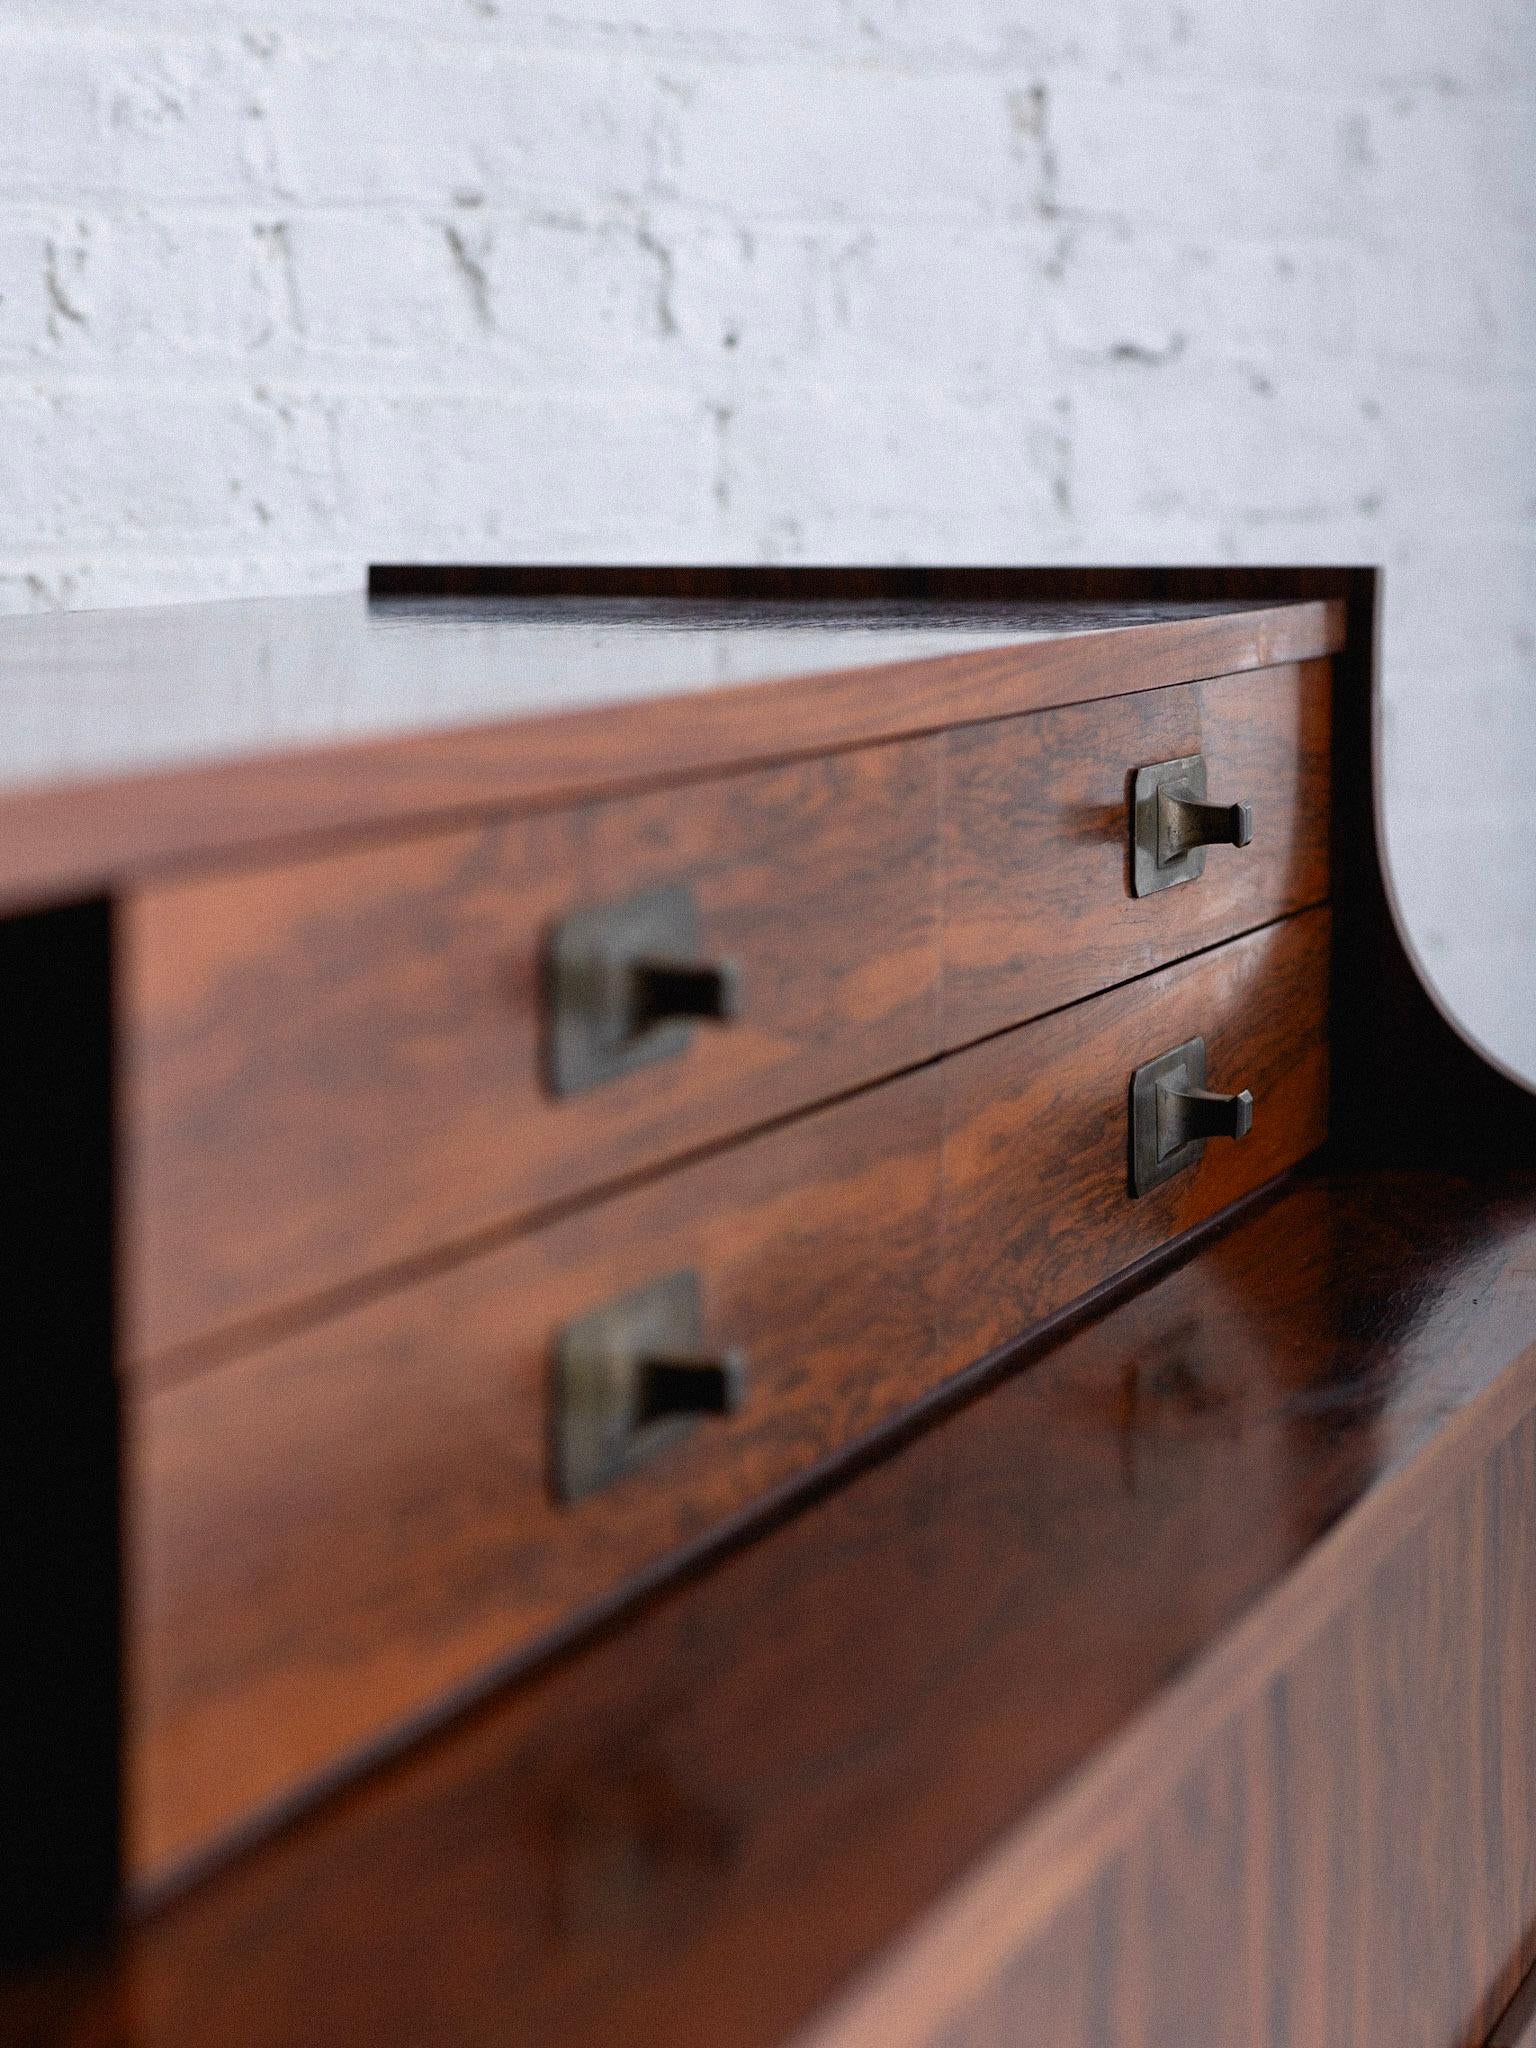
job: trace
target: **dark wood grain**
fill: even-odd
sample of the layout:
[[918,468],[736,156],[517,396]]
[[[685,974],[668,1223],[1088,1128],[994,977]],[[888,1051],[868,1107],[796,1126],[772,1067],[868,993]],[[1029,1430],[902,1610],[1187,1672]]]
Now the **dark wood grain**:
[[[122,759],[29,785],[0,778],[0,910],[123,888],[165,867],[272,854],[295,842],[551,805],[925,733],[952,724],[1327,655],[1343,640],[1344,608],[1331,596],[1291,595],[1234,609],[1220,598],[1137,599],[1130,590],[1092,602],[1043,604],[1038,578],[1022,575],[1010,618],[1009,572],[993,572],[992,594],[959,630],[961,651],[907,659],[893,630],[889,659],[861,647],[840,662],[835,643],[851,596],[836,585],[809,586],[801,618],[782,603],[737,602],[724,624],[719,687],[560,709],[563,686],[581,681],[584,620],[575,614],[569,659],[553,648],[536,681],[548,704],[522,714],[443,727],[433,696],[452,699],[497,674],[497,633],[518,634],[520,603],[421,607],[416,615],[339,599],[299,599],[8,622],[0,641],[0,688],[47,678],[51,716],[63,731],[115,724],[126,736]],[[403,736],[353,741],[324,731],[320,743],[264,745],[258,733],[219,745],[220,716],[271,697],[274,687],[315,708],[340,695],[404,697]],[[182,753],[189,734],[213,731],[209,748],[180,765],[131,766],[152,703],[169,695],[164,745]],[[731,663],[731,634],[783,634],[784,651],[744,683]],[[893,571],[876,592],[858,582],[853,599],[945,609],[923,595],[922,571]],[[814,673],[793,673],[815,635]],[[899,624],[918,631],[925,621],[909,610]],[[852,621],[853,643],[871,621]]]
[[[592,1188],[925,1057],[935,1049],[941,942],[945,1042],[972,1040],[1326,894],[1328,667],[1318,663],[964,729],[945,736],[943,877],[936,872],[936,741],[872,750],[724,783],[144,891],[126,906],[130,1357],[171,1351]],[[541,1089],[538,1052],[538,954],[547,925],[575,906],[677,878],[699,892],[707,947],[742,960],[749,995],[744,1024],[700,1035],[687,1055],[571,1101],[551,1102]],[[1126,881],[1126,768],[1204,745],[1217,783],[1246,792],[1260,822],[1252,848],[1214,853],[1200,882],[1136,900]]]
[[1487,2048],[1536,2048],[1536,1969],[1527,1976],[1509,2007],[1501,2017],[1487,2043]]
[[[944,739],[944,1033],[946,1045],[965,1043],[1323,899],[1328,895],[1330,722],[1330,667],[1321,660],[954,730]],[[1206,756],[1212,799],[1250,801],[1255,823],[1249,847],[1211,850],[1201,879],[1139,898],[1130,889],[1128,786],[1136,768],[1199,752]]]
[[0,2011],[18,2040],[110,2048],[288,2048],[299,2040],[372,2048],[440,2039],[487,2048],[768,2048],[806,2025],[827,2048],[970,2048],[1029,2039],[1061,2048],[1458,2047],[1482,2038],[1519,1977],[1536,1921],[1536,1629],[1536,1183],[1370,1174],[1304,1183],[801,1514],[322,1811],[127,1936],[117,1960],[16,1986]]
[[772,616],[800,606],[835,607],[905,602],[932,616],[961,609],[1013,608],[1134,609],[1235,612],[1285,602],[1309,602],[1334,596],[1338,570],[1321,569],[1129,567],[997,564],[627,563],[370,563],[366,577],[369,599],[384,604],[412,604],[423,599],[622,600],[647,607],[670,602],[729,603],[740,611]]
[[[839,2048],[1042,2038],[1072,2042],[1469,2043],[1482,2039],[1529,1955],[1536,1900],[1530,1713],[1536,1191],[1492,1183],[1493,1159],[1529,1157],[1536,1102],[1463,1041],[1419,981],[1380,872],[1372,788],[1373,572],[1089,572],[1116,601],[1234,595],[1348,621],[1333,723],[1333,1155],[1358,1171],[1277,1203],[941,1429],[597,1643],[533,1675],[491,1711],[328,1807],[125,1941],[118,1961],[26,1979],[6,1993],[0,2037],[107,2042],[362,2040],[769,2042],[804,2024]],[[987,719],[1085,701],[1111,653],[1134,653],[1151,688],[1212,674],[1124,636],[1189,620],[1062,625],[1052,655],[1021,646],[771,685],[700,717],[699,698],[629,713],[633,759],[594,739],[585,765],[536,729],[533,761],[510,764],[511,730],[363,747],[0,797],[6,903],[211,860],[470,819],[758,762],[829,710],[832,735],[872,717],[895,668],[897,717]],[[944,1164],[1007,1234],[1025,1125],[959,1120]],[[998,1253],[1007,1280],[1032,1258],[1064,1281],[1085,1268],[1070,1239],[1032,1232]],[[195,699],[207,672],[185,659],[206,624],[149,635]],[[424,635],[456,665],[489,643],[445,610]],[[253,689],[269,684],[249,642],[233,629],[217,650]],[[33,1131],[12,1162],[23,1199],[46,1141]],[[101,1471],[80,1492],[98,1527],[115,1478]],[[1263,658],[1285,664],[1328,651],[1273,641]],[[1436,1162],[1420,1177],[1379,1171],[1404,1156]],[[822,586],[780,571],[786,600]],[[19,1698],[47,1704],[24,1660]],[[82,681],[61,654],[61,705]],[[997,571],[1015,598],[1041,579]],[[91,1791],[102,1822],[117,1788]]]
[[[813,2048],[1003,2048],[1027,2035],[1073,2048],[1219,2041],[1226,2048],[1302,2048],[1347,2041],[1354,2048],[1468,2048],[1481,2041],[1529,1955],[1536,1894],[1536,1741],[1528,1705],[1536,1668],[1530,1620],[1536,1593],[1536,1355],[1528,1349],[1471,1444],[1425,1473],[1402,1512],[1382,1504],[1326,1546],[1306,1576],[1236,1631],[1210,1667],[1176,1686],[1039,1831],[1019,1830],[956,1900],[937,1939],[918,1940],[886,1981],[803,2041]],[[1093,1845],[1074,1871],[1070,1838]]]
[[[536,1644],[611,1604],[668,1557],[674,1561],[913,1402],[936,1381],[940,1070],[930,1067],[269,1348],[139,1402],[129,1418],[132,1641],[129,1864],[140,1878],[206,1848],[215,1836],[342,1765]],[[746,1403],[602,1493],[566,1507],[552,1501],[548,1479],[549,1359],[564,1323],[684,1267],[700,1276],[708,1343],[742,1347],[750,1370]]]
[[[668,793],[147,889],[123,904],[127,1355],[133,1361],[190,1345],[408,1258],[444,1247],[928,1057],[936,1050],[939,933],[935,741],[917,741]],[[548,927],[572,910],[677,882],[694,891],[704,957],[735,959],[743,973],[743,1016],[726,1029],[699,1028],[685,1053],[572,1097],[552,1099],[541,1077],[541,955]]]
[[[946,1060],[944,1326],[947,1351],[956,1362],[981,1356],[1295,1163],[1321,1145],[1327,1133],[1329,914],[1314,909]],[[1198,1034],[1207,1040],[1209,1086],[1231,1092],[1247,1087],[1255,1100],[1253,1131],[1242,1142],[1210,1141],[1200,1162],[1135,1200],[1128,1196],[1128,1095],[1135,1068]]]
[[[1305,1156],[1325,1137],[1327,914],[1317,911],[868,1092],[462,1266],[152,1395],[135,1408],[132,1462],[135,1604],[132,1863],[140,1875],[159,1873],[563,1629],[828,1461],[962,1369]],[[714,1342],[746,1348],[755,1391],[742,1417],[698,1431],[685,1450],[575,1509],[551,1506],[545,1480],[547,1360],[562,1323],[684,1265],[704,1277]],[[1250,1085],[1259,1104],[1255,1134],[1138,1201],[1127,1191],[1127,1090],[1134,1065],[1199,1030],[1208,1035],[1212,1084]]]

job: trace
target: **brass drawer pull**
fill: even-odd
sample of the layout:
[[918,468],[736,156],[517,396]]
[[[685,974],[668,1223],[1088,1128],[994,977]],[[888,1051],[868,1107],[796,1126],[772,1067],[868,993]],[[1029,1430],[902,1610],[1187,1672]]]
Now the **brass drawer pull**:
[[1132,879],[1134,893],[1140,897],[1199,877],[1203,872],[1206,846],[1222,844],[1243,847],[1252,842],[1253,810],[1246,801],[1226,804],[1207,801],[1207,771],[1204,756],[1198,754],[1142,768],[1134,776],[1132,816]]
[[551,934],[545,961],[545,1063],[547,1084],[555,1095],[573,1094],[687,1049],[695,1023],[727,1025],[742,1012],[741,975],[734,962],[700,960],[697,911],[690,890],[674,885],[617,904],[572,914]]
[[1240,1141],[1252,1130],[1254,1099],[1247,1089],[1227,1095],[1205,1087],[1207,1058],[1204,1039],[1198,1036],[1135,1070],[1131,1092],[1131,1180],[1136,1197],[1200,1160],[1207,1139],[1223,1137]]
[[1243,1139],[1252,1128],[1253,1098],[1247,1089],[1235,1094],[1223,1094],[1200,1087],[1186,1086],[1179,1088],[1163,1083],[1156,1090],[1159,1156],[1165,1156],[1197,1139],[1216,1137]]
[[696,1273],[684,1270],[592,1312],[565,1327],[556,1345],[552,1417],[553,1489],[557,1497],[570,1503],[608,1484],[680,1439],[703,1417],[734,1415],[745,1398],[747,1367],[739,1350],[708,1351],[702,1346],[700,1292]]
[[740,976],[732,963],[700,964],[644,959],[635,962],[629,970],[627,983],[618,998],[628,1006],[628,1029],[636,1032],[649,1030],[669,1020],[692,1019],[724,1023],[734,1020],[740,1009]]
[[639,1361],[637,1413],[641,1423],[652,1423],[668,1417],[688,1415],[731,1415],[740,1405],[745,1370],[740,1353],[728,1352],[719,1357],[648,1357]]

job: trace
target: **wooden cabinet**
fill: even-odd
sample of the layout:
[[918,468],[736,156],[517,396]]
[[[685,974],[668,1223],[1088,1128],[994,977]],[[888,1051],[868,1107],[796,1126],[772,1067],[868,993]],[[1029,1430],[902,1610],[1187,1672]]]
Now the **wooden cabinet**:
[[[1318,910],[860,1094],[608,1200],[139,1400],[132,1410],[133,1573],[138,1595],[130,1749],[139,1852],[146,1869],[187,1858],[217,1834],[452,1702],[613,1602],[616,1593],[853,1448],[947,1379],[1308,1155],[1326,1136],[1328,914]],[[579,1318],[681,1271],[698,1283],[703,1348],[742,1354],[746,1386],[736,1414],[705,1420],[593,1497],[564,1502],[552,1470],[559,1337]],[[1199,1164],[1138,1199],[1127,1181],[1129,1080],[1137,1064],[1198,1031],[1207,1035],[1212,1079],[1251,1089],[1257,1107],[1251,1140],[1209,1147]]]
[[[1317,659],[1102,699],[638,795],[156,883],[122,905],[132,1606],[127,1737],[131,1864],[145,1878],[184,1864],[433,1718],[856,1448],[969,1368],[1315,1151],[1327,1131],[1329,662]],[[587,1498],[563,1498],[554,1456],[576,1397],[558,1376],[561,1334],[612,1304],[673,1284],[697,1302],[693,1350],[741,1359],[740,1404],[656,1448],[638,1423],[627,1468]],[[630,941],[629,906],[658,890],[685,897],[686,950],[740,984],[735,1014],[616,1074],[570,1088],[551,1067],[552,959],[572,918],[617,917],[617,945],[657,947],[649,925]],[[1138,898],[1130,880],[1136,770],[1208,747],[1206,781],[1251,806],[1255,834],[1193,879]],[[1252,1094],[1255,1129],[1138,1196],[1129,1171],[1134,1070],[1199,1036],[1212,1088]],[[1086,662],[1073,688],[1103,686]]]
[[[16,1852],[59,1939],[107,1902],[130,1922],[117,1954],[19,1987],[36,2039],[164,2048],[195,2041],[418,2041],[921,2048],[1002,2041],[1378,2048],[1465,2047],[1529,1962],[1532,1764],[1525,1696],[1532,1427],[1532,1101],[1458,1040],[1415,980],[1381,885],[1370,796],[1370,579],[1325,575],[1079,590],[1007,572],[718,572],[508,578],[478,597],[237,613],[225,633],[127,621],[116,657],[134,701],[183,708],[116,771],[0,790],[0,970],[17,1028],[3,1085],[20,1162],[4,1294],[31,1434],[13,1431],[18,1627],[47,1682],[21,1684]],[[364,723],[376,691],[418,692],[417,731],[174,760],[189,690],[281,671],[304,698],[303,650]],[[17,630],[56,671],[100,677],[103,628],[60,621]],[[1431,1888],[1394,1875],[1403,1842],[1456,1875]]]
[[[784,769],[153,885],[123,902],[127,1344],[135,1360],[237,1341],[241,1330],[553,1207],[1071,1002],[1327,898],[1329,669],[1322,660],[960,727],[936,738],[854,750]],[[699,960],[729,963],[740,980],[739,1012],[726,1028],[695,1027],[685,1050],[562,1098],[549,1088],[546,953],[561,921],[669,888],[687,896]],[[1212,786],[1244,794],[1257,821],[1253,844],[1215,856],[1199,881],[1138,898],[1129,888],[1129,783],[1138,766],[1203,754]]]

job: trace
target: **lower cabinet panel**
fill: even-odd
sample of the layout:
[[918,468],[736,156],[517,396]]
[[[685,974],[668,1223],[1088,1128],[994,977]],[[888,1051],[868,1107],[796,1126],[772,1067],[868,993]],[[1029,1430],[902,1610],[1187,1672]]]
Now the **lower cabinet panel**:
[[[951,1375],[1307,1155],[1325,1136],[1328,916],[1320,910],[1273,927],[835,1105],[192,1378],[142,1394],[129,1414],[129,1863],[139,1883],[160,1879],[568,1631],[891,1420]],[[733,1414],[703,1417],[608,1485],[566,1503],[554,1482],[556,1358],[569,1325],[680,1272],[694,1275],[700,1352],[744,1360],[745,1394]],[[1128,1186],[1130,1081],[1134,1068],[1197,1034],[1206,1040],[1210,1088],[1253,1091],[1255,1127],[1241,1143],[1211,1140],[1199,1162],[1137,1199]]]
[[[1526,1353],[1484,1408],[1354,1516],[1239,1630],[1152,1708],[1117,1751],[1085,1767],[1053,1815],[1007,1838],[826,2022],[796,2035],[796,2048],[1011,2048],[1023,2041],[1084,2048],[1524,2048],[1533,2037],[1497,2020],[1532,1952],[1536,1878],[1536,1721],[1529,1710],[1536,1658],[1530,1619],[1536,1591],[1536,1354]],[[1442,1413],[1469,1394],[1478,1372],[1447,1332]],[[1276,1428],[1316,1443],[1377,1427],[1365,1400],[1354,1417],[1326,1428],[1283,1417]],[[1487,1309],[1488,1294],[1454,1312],[1463,1330]],[[1518,1268],[1494,1286],[1529,1289]]]

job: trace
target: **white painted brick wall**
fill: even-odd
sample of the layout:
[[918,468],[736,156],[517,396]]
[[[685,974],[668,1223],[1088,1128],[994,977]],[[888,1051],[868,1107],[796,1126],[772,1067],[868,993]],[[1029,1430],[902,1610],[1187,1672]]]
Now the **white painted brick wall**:
[[354,583],[369,556],[1117,561],[1378,561],[1386,565],[1393,847],[1420,944],[1463,1014],[1536,1075],[1536,837],[1511,826],[1536,753],[1536,12],[1529,0],[664,0],[631,9],[477,0],[5,0],[0,41],[0,608],[106,603]]

